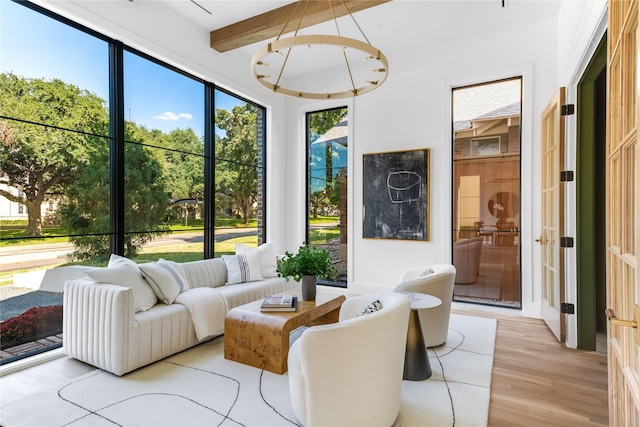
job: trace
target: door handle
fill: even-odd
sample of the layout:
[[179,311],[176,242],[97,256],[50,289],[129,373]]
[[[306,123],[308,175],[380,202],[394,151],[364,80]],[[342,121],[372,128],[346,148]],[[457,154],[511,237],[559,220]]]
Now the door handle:
[[[617,318],[614,311],[610,308],[605,310],[606,316],[612,326],[619,326],[628,327],[636,329],[636,336],[639,342],[640,340],[640,330],[638,327],[638,320],[629,320],[621,319]],[[635,308],[636,315],[636,319],[640,318],[640,306],[636,305]]]
[[542,245],[546,244],[548,240],[542,235],[537,239],[534,240]]
[[638,328],[638,324],[637,321],[633,320],[626,320],[620,319],[615,316],[615,312],[611,309],[606,309],[605,312],[607,318],[612,325],[619,326]]

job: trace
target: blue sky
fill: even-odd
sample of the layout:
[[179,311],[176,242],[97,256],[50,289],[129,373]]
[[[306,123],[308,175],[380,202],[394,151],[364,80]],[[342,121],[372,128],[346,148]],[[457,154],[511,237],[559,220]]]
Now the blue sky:
[[[0,0],[0,71],[11,72],[22,77],[51,79],[57,78],[94,93],[104,99],[108,99],[108,47],[107,43],[8,0]],[[125,117],[150,129],[157,129],[167,132],[176,128],[192,128],[198,136],[204,134],[204,88],[202,84],[133,54],[125,52]],[[224,93],[216,93],[216,107],[228,109],[240,102]]]

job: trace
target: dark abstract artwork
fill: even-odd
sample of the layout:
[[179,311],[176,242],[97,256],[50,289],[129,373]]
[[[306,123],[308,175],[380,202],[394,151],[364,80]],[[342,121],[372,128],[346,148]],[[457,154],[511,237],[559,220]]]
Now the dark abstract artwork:
[[395,239],[429,241],[429,149],[422,149],[409,151],[366,154],[363,157],[363,237],[375,239]]

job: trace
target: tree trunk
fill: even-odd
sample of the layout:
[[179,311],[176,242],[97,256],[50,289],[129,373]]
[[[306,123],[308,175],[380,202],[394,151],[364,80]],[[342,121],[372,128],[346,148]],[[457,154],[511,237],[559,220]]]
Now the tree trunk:
[[38,236],[42,235],[42,222],[41,209],[42,201],[35,200],[24,203],[27,209],[28,217],[28,226],[27,235],[32,236]]

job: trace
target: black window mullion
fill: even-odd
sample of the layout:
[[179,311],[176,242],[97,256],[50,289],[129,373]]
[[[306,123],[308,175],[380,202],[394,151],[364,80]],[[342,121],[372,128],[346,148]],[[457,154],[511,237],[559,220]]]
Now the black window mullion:
[[110,165],[109,171],[110,179],[110,218],[109,222],[110,244],[110,252],[123,256],[125,252],[125,205],[125,178],[125,151],[124,90],[123,43],[112,40],[109,44],[109,101]]
[[204,221],[204,259],[214,258],[215,248],[215,199],[214,195],[215,187],[215,178],[214,169],[215,165],[214,158],[214,133],[213,128],[214,124],[215,98],[215,88],[213,84],[209,83],[205,83],[205,105],[204,150],[204,205],[203,209]]

